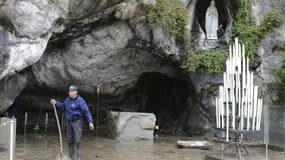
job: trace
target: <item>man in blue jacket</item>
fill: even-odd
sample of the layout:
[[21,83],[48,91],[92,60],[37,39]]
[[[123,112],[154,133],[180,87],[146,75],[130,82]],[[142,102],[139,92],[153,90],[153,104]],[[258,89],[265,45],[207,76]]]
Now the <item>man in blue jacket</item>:
[[85,101],[82,97],[78,95],[78,88],[73,85],[69,87],[69,95],[65,100],[63,103],[59,102],[54,99],[51,99],[51,103],[54,104],[59,109],[66,112],[67,132],[68,141],[69,147],[69,155],[71,159],[73,159],[75,152],[75,145],[77,148],[77,160],[80,160],[81,155],[80,154],[80,146],[82,134],[82,120],[84,115],[87,119],[89,123],[89,128],[90,130],[94,130],[93,119],[91,114]]

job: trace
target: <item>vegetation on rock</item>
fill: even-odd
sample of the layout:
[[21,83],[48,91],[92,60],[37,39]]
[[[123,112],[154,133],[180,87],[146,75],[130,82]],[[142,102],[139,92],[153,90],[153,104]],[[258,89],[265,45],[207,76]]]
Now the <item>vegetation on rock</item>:
[[277,8],[275,8],[265,16],[263,22],[259,25],[257,25],[255,21],[252,17],[250,13],[249,5],[250,5],[248,0],[241,0],[240,3],[240,7],[238,12],[236,15],[235,20],[233,26],[232,36],[237,37],[242,41],[245,46],[247,55],[250,60],[250,64],[253,65],[256,61],[257,52],[261,42],[266,36],[270,34],[273,30],[274,29],[278,27],[282,24],[284,18],[282,14],[281,9]]
[[221,73],[224,71],[225,67],[225,62],[227,58],[228,54],[226,50],[220,50],[222,49],[217,50],[207,51],[200,53],[189,53],[186,58],[186,59],[181,67],[189,71],[193,72],[198,71],[202,72],[215,73]]
[[274,102],[277,104],[285,104],[285,57],[282,62],[278,68],[276,68],[275,73],[275,77],[274,81],[271,86],[273,90],[277,91],[277,100]]
[[283,47],[279,48],[278,47],[278,51],[282,52],[283,54],[283,60],[278,67],[274,70],[274,74],[275,74],[274,80],[271,85],[270,88],[277,92],[277,99],[275,99],[274,103],[277,104],[285,104],[285,44],[279,44]]
[[148,23],[153,27],[162,26],[160,25],[167,26],[170,33],[170,34],[175,36],[177,40],[181,40],[183,42],[186,40],[185,33],[186,28],[185,28],[188,22],[189,16],[188,11],[184,4],[181,1],[177,0],[157,0],[156,5],[155,7],[151,9],[147,16]]

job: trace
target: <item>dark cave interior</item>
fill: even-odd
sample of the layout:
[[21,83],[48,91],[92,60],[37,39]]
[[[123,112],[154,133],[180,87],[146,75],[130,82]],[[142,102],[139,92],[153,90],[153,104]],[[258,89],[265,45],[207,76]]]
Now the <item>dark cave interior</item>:
[[[176,132],[182,131],[189,118],[189,110],[191,106],[188,101],[192,102],[195,92],[187,80],[181,78],[166,76],[168,75],[158,72],[146,72],[139,77],[133,89],[122,98],[109,97],[105,95],[100,95],[100,102],[99,100],[100,110],[97,106],[97,97],[96,93],[92,94],[88,93],[80,92],[80,95],[84,97],[87,102],[94,117],[96,117],[98,110],[100,116],[98,120],[98,124],[104,124],[106,121],[106,112],[111,110],[116,111],[129,111],[153,113],[157,116],[157,124],[160,128],[160,132],[162,133],[174,135],[179,134]],[[67,94],[65,91],[60,91],[54,88],[50,88],[36,85],[28,85],[16,100],[13,106],[17,106],[21,111],[21,113],[26,112],[30,112],[44,116],[44,112],[52,112],[52,108],[49,102],[50,98],[55,98],[51,96],[55,94],[58,100],[63,100]],[[37,121],[40,118],[33,118]],[[23,119],[23,115],[19,118]]]
[[172,132],[172,133],[177,131],[179,127],[183,126],[183,121],[185,120],[185,116],[182,116],[187,113],[189,108],[188,104],[189,94],[190,90],[188,82],[185,80],[174,77],[170,77],[164,74],[157,72],[149,72],[141,75],[137,82],[135,89],[136,91],[136,98],[140,107],[140,111],[154,113],[157,117],[157,126],[158,124],[163,132]]

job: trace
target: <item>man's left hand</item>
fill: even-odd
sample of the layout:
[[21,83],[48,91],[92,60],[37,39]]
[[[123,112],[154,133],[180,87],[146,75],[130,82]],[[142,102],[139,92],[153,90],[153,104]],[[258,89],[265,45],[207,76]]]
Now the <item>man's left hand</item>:
[[89,123],[89,129],[93,131],[94,130],[94,126],[93,123]]

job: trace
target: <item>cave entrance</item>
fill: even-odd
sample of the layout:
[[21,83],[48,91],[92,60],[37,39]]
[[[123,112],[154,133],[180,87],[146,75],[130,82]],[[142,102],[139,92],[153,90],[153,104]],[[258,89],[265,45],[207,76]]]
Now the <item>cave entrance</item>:
[[187,102],[189,95],[189,89],[187,81],[179,78],[174,77],[170,77],[162,73],[156,72],[148,72],[141,75],[138,80],[135,88],[137,93],[137,100],[140,106],[139,108],[141,112],[147,112],[154,113],[157,118],[157,123],[160,127],[160,132],[171,134],[176,134],[178,124],[184,124],[181,121],[188,107]]
[[[211,0],[205,0],[201,1],[201,0],[197,2],[196,11],[196,15],[198,22],[205,33],[206,33],[205,24],[205,17],[207,9],[210,6]],[[228,19],[227,15],[228,15],[225,4],[226,5],[227,3],[223,0],[215,0],[216,4],[216,8],[217,8],[219,16],[219,26],[222,26],[222,28],[225,32],[228,23]],[[220,39],[220,37],[223,35],[218,35]]]

